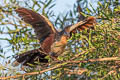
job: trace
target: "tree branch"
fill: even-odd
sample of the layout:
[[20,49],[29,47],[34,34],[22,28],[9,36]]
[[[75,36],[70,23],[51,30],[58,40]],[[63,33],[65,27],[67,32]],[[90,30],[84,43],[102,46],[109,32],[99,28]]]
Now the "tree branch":
[[64,65],[65,65],[69,63],[85,63],[90,62],[103,61],[120,61],[120,58],[118,57],[109,57],[107,58],[92,59],[86,60],[72,61],[68,61],[64,62],[61,64],[59,64],[53,67],[43,70],[39,72],[34,72],[22,74],[14,76],[2,77],[0,77],[0,79],[4,80],[7,79],[12,78],[16,78],[24,76],[31,75],[41,74],[48,71],[61,67]]
[[95,59],[83,60],[76,61],[74,60],[75,61],[70,61],[70,63],[82,63],[93,62],[100,61],[98,62],[105,61],[120,61],[120,58],[118,57],[109,57],[107,58],[101,58]]
[[18,75],[5,77],[0,77],[0,79],[5,80],[5,79],[14,78],[18,78],[23,76],[32,75],[41,74],[48,71],[55,69],[63,65],[64,64],[60,64],[55,66],[54,67],[43,70],[39,72],[34,72],[26,73]]

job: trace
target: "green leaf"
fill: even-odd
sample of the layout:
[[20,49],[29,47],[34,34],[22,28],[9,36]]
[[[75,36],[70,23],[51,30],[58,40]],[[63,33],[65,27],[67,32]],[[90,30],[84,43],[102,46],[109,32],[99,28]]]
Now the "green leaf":
[[48,7],[51,3],[52,1],[53,0],[49,0],[47,4],[45,4],[44,8]]
[[6,58],[4,56],[0,54],[1,59],[2,58]]

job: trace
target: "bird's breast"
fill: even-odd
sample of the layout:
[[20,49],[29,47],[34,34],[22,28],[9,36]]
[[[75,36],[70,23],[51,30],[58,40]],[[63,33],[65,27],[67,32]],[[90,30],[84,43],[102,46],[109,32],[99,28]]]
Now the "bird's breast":
[[60,40],[58,40],[53,43],[51,47],[51,52],[56,54],[55,55],[55,56],[58,55],[62,54],[64,51],[64,49],[67,43],[67,37],[63,35],[64,36],[61,36]]

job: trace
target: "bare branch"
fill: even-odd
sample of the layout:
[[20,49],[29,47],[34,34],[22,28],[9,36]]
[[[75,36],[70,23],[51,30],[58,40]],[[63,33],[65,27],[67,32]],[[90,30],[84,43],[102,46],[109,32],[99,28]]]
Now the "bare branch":
[[109,57],[107,58],[101,58],[95,59],[83,60],[76,61],[74,60],[75,61],[70,61],[70,63],[82,63],[93,62],[100,61],[98,62],[105,61],[120,61],[120,58],[118,57]]

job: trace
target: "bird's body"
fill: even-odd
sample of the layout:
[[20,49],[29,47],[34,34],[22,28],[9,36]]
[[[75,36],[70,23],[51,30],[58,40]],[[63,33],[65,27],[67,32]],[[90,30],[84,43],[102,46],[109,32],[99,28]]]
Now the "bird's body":
[[61,52],[64,52],[64,49],[67,43],[67,38],[64,34],[64,36],[62,36],[61,35],[60,40],[56,40],[51,46],[51,52],[53,55],[54,56],[58,56],[63,53]]
[[[52,52],[54,55],[52,56],[56,56],[62,53],[63,52],[65,47],[67,43],[67,36],[65,35],[60,35],[60,33],[56,34],[51,34],[45,39],[41,45],[41,47],[43,50],[45,52],[51,55],[52,55]],[[53,53],[58,53],[56,54]],[[59,38],[58,36],[59,34]]]
[[31,10],[24,8],[19,8],[17,9],[16,10],[16,11],[23,20],[27,23],[31,24],[34,29],[37,39],[40,41],[41,47],[38,49],[32,50],[19,55],[17,55],[16,60],[18,62],[24,64],[22,65],[27,65],[27,63],[35,64],[34,63],[35,61],[44,62],[48,62],[48,60],[44,58],[46,57],[44,56],[50,55],[54,57],[57,57],[64,52],[65,47],[67,43],[67,41],[70,37],[70,34],[75,32],[76,28],[77,30],[81,30],[88,29],[90,27],[92,27],[95,22],[95,18],[94,17],[90,17],[82,22],[79,23],[79,24],[67,27],[65,27],[65,29],[60,32],[59,32],[54,28],[52,24],[45,16],[41,15],[40,15],[37,13]]

